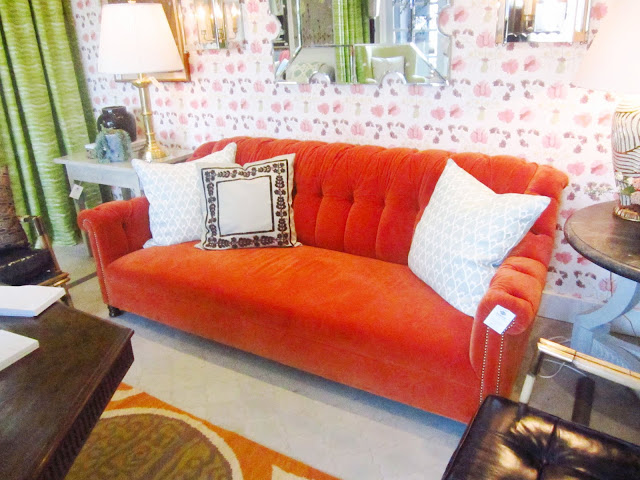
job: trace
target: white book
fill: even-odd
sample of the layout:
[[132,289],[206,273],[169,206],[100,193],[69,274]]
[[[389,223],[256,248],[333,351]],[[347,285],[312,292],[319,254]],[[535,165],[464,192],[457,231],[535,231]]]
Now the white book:
[[23,286],[0,286],[0,315],[11,316],[27,316],[31,317],[36,316],[65,295],[65,290],[60,287],[52,287],[32,285],[27,285]]
[[25,356],[35,350],[39,347],[39,343],[37,340],[4,330],[0,330],[0,370],[2,370]]

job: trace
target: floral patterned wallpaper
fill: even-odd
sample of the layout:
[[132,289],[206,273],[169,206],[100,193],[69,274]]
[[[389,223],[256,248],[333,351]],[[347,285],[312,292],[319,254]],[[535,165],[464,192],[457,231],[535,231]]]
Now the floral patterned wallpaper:
[[[163,83],[151,90],[156,130],[159,140],[168,147],[195,148],[204,141],[237,135],[249,135],[413,147],[515,155],[565,171],[570,177],[570,184],[565,191],[558,224],[556,247],[549,272],[547,292],[595,301],[608,299],[612,287],[609,274],[578,255],[563,239],[562,225],[571,212],[590,204],[614,199],[610,147],[611,118],[617,100],[609,94],[572,87],[571,79],[587,47],[581,44],[495,44],[496,0],[455,0],[445,22],[455,35],[450,86],[437,87],[394,84],[345,86],[315,84],[294,86],[274,85],[270,41],[279,27],[268,13],[268,1],[244,0],[245,44],[221,51],[191,51],[191,83]],[[97,72],[100,0],[76,0],[73,6],[76,28],[96,118],[104,105],[123,104],[135,112],[139,103],[136,89]],[[193,2],[189,0],[181,0],[188,46],[195,41]],[[607,0],[592,0],[591,29],[595,30],[607,11]]]

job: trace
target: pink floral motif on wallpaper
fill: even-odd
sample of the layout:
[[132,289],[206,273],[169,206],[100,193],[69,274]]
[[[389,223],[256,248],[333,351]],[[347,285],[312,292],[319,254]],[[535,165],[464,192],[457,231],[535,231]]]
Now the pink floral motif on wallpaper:
[[601,20],[606,14],[608,9],[607,5],[603,2],[595,2],[592,4],[591,11],[591,18],[597,20]]
[[561,147],[562,143],[560,138],[557,134],[553,133],[551,133],[544,136],[542,140],[542,146],[545,148],[551,148],[558,149]]
[[474,89],[473,90],[474,95],[478,97],[487,97],[491,96],[492,91],[488,83],[483,81],[475,85]]
[[431,115],[434,119],[439,120],[443,120],[446,115],[445,109],[441,107],[437,107],[439,108],[436,108],[431,111]]
[[550,99],[565,99],[567,96],[567,92],[568,88],[565,84],[561,83],[557,83],[550,86],[547,90],[547,94]]
[[530,55],[531,56],[527,56],[524,60],[524,70],[528,72],[534,72],[541,68],[541,64],[539,60],[534,56]]
[[508,109],[498,112],[498,116],[499,120],[506,123],[510,123],[514,120],[515,116],[514,112],[512,110]]
[[580,176],[586,169],[586,167],[584,163],[571,163],[573,164],[568,164],[566,168],[568,173],[574,176]]
[[466,66],[466,65],[465,61],[461,58],[454,58],[451,63],[451,70],[454,72],[460,72],[464,70]]
[[[163,83],[151,92],[157,134],[168,147],[194,148],[205,141],[236,135],[254,135],[427,148],[514,155],[564,170],[570,177],[570,184],[565,191],[557,227],[556,246],[549,272],[547,290],[576,298],[606,299],[611,291],[608,273],[585,260],[564,241],[562,228],[570,213],[591,203],[614,200],[610,139],[611,117],[617,99],[611,95],[572,87],[572,76],[587,46],[579,44],[524,44],[495,45],[496,3],[492,0],[455,0],[440,22],[454,33],[450,83],[446,86],[404,85],[392,82],[384,85],[275,85],[270,42],[278,27],[266,1],[246,0],[244,4],[245,44],[221,51],[200,51],[190,48],[191,83]],[[97,72],[97,60],[100,2],[81,0],[73,3],[73,14],[95,117],[105,105],[122,104],[139,115],[139,101],[136,89]],[[186,45],[194,45],[196,33],[192,0],[180,1],[186,28]],[[608,0],[594,1],[591,11],[591,29],[597,29],[599,21],[606,15]]]
[[487,31],[483,31],[483,32],[476,36],[476,45],[481,48],[488,48],[495,47],[495,35]]
[[517,72],[519,67],[518,61],[514,59],[512,59],[502,63],[502,70],[507,73],[509,74],[513,74]]
[[385,113],[384,106],[382,105],[375,105],[375,106],[371,108],[371,113],[375,116],[379,118],[381,118],[384,114]]
[[483,129],[475,129],[471,134],[471,141],[475,143],[487,143],[489,138],[487,132]]
[[535,113],[532,109],[528,107],[524,107],[520,112],[519,117],[520,120],[524,122],[530,122],[534,121],[535,117]]

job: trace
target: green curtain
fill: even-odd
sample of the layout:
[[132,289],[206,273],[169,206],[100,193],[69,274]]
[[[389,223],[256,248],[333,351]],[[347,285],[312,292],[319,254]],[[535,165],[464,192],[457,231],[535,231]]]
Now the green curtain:
[[336,47],[336,80],[340,83],[351,83],[356,81],[353,75],[351,57],[351,47],[346,47],[356,44],[369,43],[369,28],[368,5],[367,0],[332,0],[334,40],[334,44],[342,47]]
[[[53,159],[82,149],[95,135],[95,128],[89,104],[85,80],[83,76],[72,22],[70,3],[66,0],[0,0],[0,34],[3,42],[0,51],[0,86],[2,94],[0,117],[0,163],[9,165],[16,208],[19,214],[42,215],[56,244],[75,244],[78,238],[74,206],[68,195],[69,191],[63,166],[54,163]],[[87,192],[92,200],[98,194],[95,187]]]

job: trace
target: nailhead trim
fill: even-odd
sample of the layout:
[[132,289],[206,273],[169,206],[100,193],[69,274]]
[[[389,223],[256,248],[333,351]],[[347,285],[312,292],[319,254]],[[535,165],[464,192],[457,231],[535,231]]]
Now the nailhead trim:
[[499,355],[498,369],[497,376],[497,381],[496,394],[499,394],[500,389],[501,375],[501,371],[502,361],[504,349],[504,334],[505,333],[501,334],[501,339]]
[[484,393],[485,387],[485,378],[486,366],[488,347],[489,335],[489,331],[488,327],[485,327],[485,342],[483,359],[483,363],[481,373],[481,380],[480,391],[479,404],[481,404],[483,400]]

